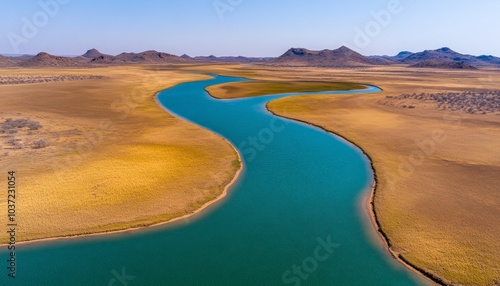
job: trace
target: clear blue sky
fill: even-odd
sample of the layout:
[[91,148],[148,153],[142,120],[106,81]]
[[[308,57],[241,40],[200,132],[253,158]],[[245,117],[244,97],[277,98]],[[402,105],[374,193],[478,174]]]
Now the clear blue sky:
[[[423,0],[205,0],[99,0],[33,0],[11,1],[2,0],[0,14],[0,53],[36,53],[43,51],[60,55],[78,55],[94,47],[105,53],[116,54],[124,51],[137,52],[152,49],[180,55],[186,53],[190,55],[211,55],[278,56],[291,47],[303,47],[311,49],[332,49],[345,45],[365,55],[382,54],[395,54],[402,50],[419,51],[447,46],[459,52],[473,54],[492,54],[500,57],[499,17],[500,0],[443,0],[439,1]],[[54,1],[69,2],[59,5],[59,11],[49,16],[38,2],[50,3]],[[399,2],[399,8],[389,12],[391,20],[384,16],[376,22],[372,12],[387,11],[391,1]],[[26,28],[22,18],[28,19],[39,31],[33,32]]]

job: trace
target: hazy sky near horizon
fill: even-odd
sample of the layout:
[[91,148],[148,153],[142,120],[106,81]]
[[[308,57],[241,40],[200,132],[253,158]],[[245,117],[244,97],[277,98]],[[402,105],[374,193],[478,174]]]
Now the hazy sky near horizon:
[[365,55],[386,54],[393,55],[405,49],[414,52],[447,46],[459,52],[477,55],[484,54],[500,55],[500,40],[498,36],[500,4],[499,0],[443,0],[439,1],[423,0],[309,0],[185,0],[181,1],[149,0],[135,1],[113,0],[34,0],[14,1],[3,0],[0,15],[0,54],[33,54],[43,51],[59,55],[79,55],[91,48],[96,48],[104,53],[138,52],[152,49],[175,54],[212,55],[279,56],[291,47],[302,47],[310,49],[332,49],[345,45]]

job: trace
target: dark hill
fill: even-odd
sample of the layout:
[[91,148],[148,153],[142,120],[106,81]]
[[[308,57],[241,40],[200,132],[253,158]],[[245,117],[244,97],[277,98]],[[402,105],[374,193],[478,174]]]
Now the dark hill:
[[477,68],[473,66],[462,61],[444,60],[425,60],[420,62],[419,62],[412,65],[409,67],[422,68],[432,68],[453,69],[472,70],[476,70]]
[[191,63],[191,60],[170,54],[152,50],[139,53],[122,53],[116,56],[101,55],[91,60],[92,63],[107,64],[168,64],[187,63]]
[[82,57],[90,59],[93,59],[100,56],[101,56],[105,55],[103,54],[96,49],[91,49],[86,52],[86,53],[82,55]]
[[301,48],[293,48],[289,50],[281,56],[273,60],[269,61],[269,64],[281,66],[300,66],[323,67],[360,67],[369,66],[377,64],[376,62],[344,46],[343,46],[335,50],[328,50],[314,51]]
[[192,59],[194,59],[200,61],[206,62],[210,62],[231,63],[258,63],[267,62],[273,59],[274,58],[262,57],[255,57],[233,56],[227,56],[217,57],[212,55],[210,56],[198,56]]
[[31,58],[22,61],[17,65],[24,67],[76,67],[84,65],[81,61],[66,57],[54,56],[44,52],[42,52],[37,55]]

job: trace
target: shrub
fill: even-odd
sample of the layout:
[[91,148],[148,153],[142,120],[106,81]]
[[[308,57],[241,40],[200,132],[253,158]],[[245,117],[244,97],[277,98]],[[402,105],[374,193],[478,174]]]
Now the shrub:
[[49,145],[47,141],[42,139],[42,140],[35,141],[32,145],[32,148],[35,149],[39,149],[47,147]]

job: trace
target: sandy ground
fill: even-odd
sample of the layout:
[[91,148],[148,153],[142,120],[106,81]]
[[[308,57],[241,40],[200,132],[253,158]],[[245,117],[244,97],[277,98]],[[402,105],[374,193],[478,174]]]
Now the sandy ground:
[[415,100],[411,102],[413,108],[404,107],[400,104],[387,105],[387,96],[414,93],[461,92],[471,90],[500,90],[500,70],[461,71],[409,69],[405,67],[375,68],[354,70],[316,69],[251,69],[240,70],[236,67],[224,66],[212,66],[211,70],[223,73],[244,74],[258,79],[317,80],[345,81],[375,84],[383,89],[382,93],[357,95],[326,95],[286,98],[270,103],[268,108],[275,113],[321,126],[348,139],[358,145],[371,157],[378,179],[374,200],[375,210],[382,231],[389,240],[391,249],[395,254],[415,267],[447,283],[467,285],[493,285],[500,282],[500,194],[500,118],[497,113],[475,114],[459,111],[442,110],[428,102]]
[[[39,75],[56,80],[42,83],[0,85],[0,144],[0,172],[6,174],[8,170],[16,170],[18,187],[16,201],[18,229],[17,242],[46,238],[70,236],[140,227],[159,223],[197,211],[208,202],[220,197],[240,167],[238,156],[231,145],[215,134],[171,116],[155,102],[156,92],[182,82],[203,79],[208,77],[169,70],[157,70],[141,67],[114,67],[98,69],[45,70],[41,69],[14,69],[0,70],[0,74],[5,78],[27,78],[36,82]],[[7,210],[7,196],[0,197],[0,209]],[[6,243],[6,234],[1,234],[1,242]]]

